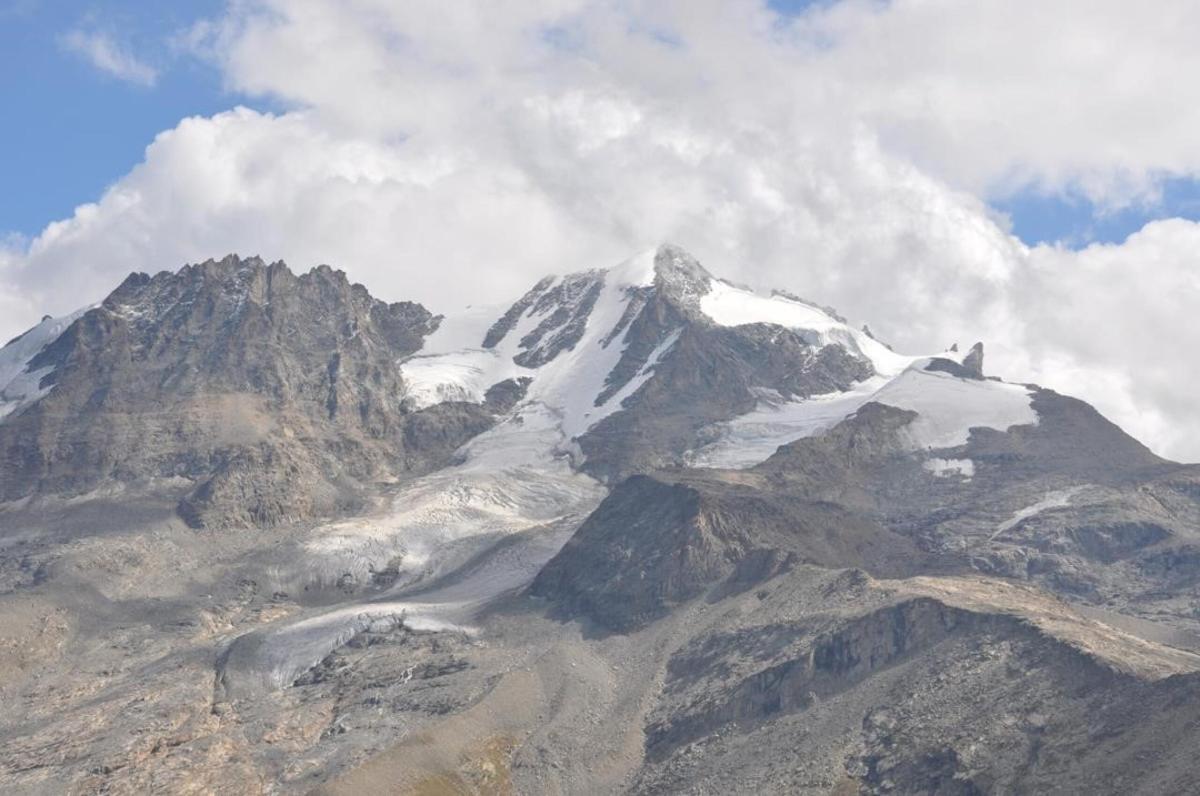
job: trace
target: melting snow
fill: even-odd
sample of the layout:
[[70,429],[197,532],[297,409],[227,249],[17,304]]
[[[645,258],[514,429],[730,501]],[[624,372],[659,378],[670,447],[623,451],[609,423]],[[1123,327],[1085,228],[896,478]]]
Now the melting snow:
[[1050,509],[1066,507],[1070,505],[1073,497],[1086,487],[1076,486],[1065,489],[1049,492],[1039,501],[1014,513],[1012,517],[999,525],[989,538],[989,540],[994,540],[1004,533],[1014,528],[1027,519]]
[[556,414],[540,403],[524,405],[515,415],[461,448],[462,463],[421,477],[403,487],[386,516],[338,523],[316,529],[305,548],[304,570],[292,576],[308,582],[335,583],[345,573],[352,573],[361,581],[398,559],[400,578],[393,592],[449,575],[454,582],[416,596],[398,596],[341,607],[295,622],[285,622],[262,631],[242,643],[251,659],[250,671],[228,675],[249,677],[256,685],[277,688],[289,684],[339,646],[374,623],[400,622],[412,628],[461,629],[482,603],[528,582],[565,542],[578,521],[598,504],[606,492],[599,482],[571,468]]
[[957,476],[969,480],[974,476],[975,469],[973,460],[967,459],[954,459],[932,458],[924,462],[923,468],[938,477],[953,477]]

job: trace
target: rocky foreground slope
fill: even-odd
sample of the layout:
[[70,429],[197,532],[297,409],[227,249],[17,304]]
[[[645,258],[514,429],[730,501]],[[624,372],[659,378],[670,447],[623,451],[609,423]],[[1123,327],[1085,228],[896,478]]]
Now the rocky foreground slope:
[[826,309],[785,293],[762,295],[715,278],[683,250],[666,245],[614,267],[544,279],[511,306],[435,314],[415,304],[384,304],[327,267],[297,277],[283,265],[232,257],[153,276],[133,275],[100,304],[40,325],[0,350],[0,698],[0,782],[6,792],[837,793],[1188,792],[1196,776],[1192,750],[1200,737],[1200,468],[1163,461],[1080,400],[987,377],[983,347],[902,356]]

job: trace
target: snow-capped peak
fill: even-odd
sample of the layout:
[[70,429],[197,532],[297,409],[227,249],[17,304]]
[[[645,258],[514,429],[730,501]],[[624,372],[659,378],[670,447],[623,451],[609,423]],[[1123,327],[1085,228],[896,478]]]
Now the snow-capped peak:
[[[726,422],[722,438],[694,453],[693,463],[743,467],[768,457],[778,445],[826,430],[871,400],[918,412],[919,419],[909,428],[913,450],[951,448],[965,443],[972,426],[1000,428],[1038,421],[1026,388],[983,379],[976,366],[982,355],[973,353],[969,369],[957,350],[921,356],[900,355],[828,309],[779,291],[764,295],[713,276],[683,249],[666,243],[609,268],[545,278],[508,309],[478,309],[445,319],[420,352],[402,363],[409,405],[420,408],[445,400],[483,401],[490,386],[511,379],[527,386],[522,406],[540,405],[557,417],[564,442],[582,437],[599,422],[623,409],[673,354],[686,327],[692,326],[686,370],[713,367],[696,348],[721,340],[740,339],[734,349],[752,358],[778,356],[756,346],[774,339],[757,326],[787,330],[793,342],[781,370],[804,372],[825,351],[860,363],[851,380],[809,381],[835,391],[817,394],[782,375],[778,385],[760,375],[743,384],[759,396],[759,406]],[[741,362],[704,389],[727,390],[734,371],[763,364]],[[675,368],[672,385],[696,380]],[[729,328],[735,339],[702,331]]]
[[595,402],[624,348],[622,322],[628,327],[627,311],[639,292],[655,284],[657,251],[649,249],[611,268],[545,278],[503,313],[493,308],[480,308],[445,319],[419,352],[402,363],[409,405],[419,408],[445,400],[481,401],[490,386],[509,379],[532,378],[526,400],[542,402],[561,417],[562,429],[569,439],[619,407],[615,401],[596,408]]

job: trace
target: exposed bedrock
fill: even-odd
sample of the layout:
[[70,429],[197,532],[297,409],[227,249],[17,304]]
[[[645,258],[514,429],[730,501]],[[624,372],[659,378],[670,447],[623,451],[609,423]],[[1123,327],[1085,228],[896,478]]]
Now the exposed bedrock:
[[710,474],[669,481],[661,477],[635,476],[621,483],[538,575],[531,587],[532,593],[550,599],[559,613],[589,618],[610,631],[627,632],[665,615],[673,606],[696,597],[718,582],[733,590],[749,588],[799,562],[834,567],[864,567],[877,574],[900,576],[931,568],[922,553],[909,540],[837,506],[723,480]]
[[1016,637],[1055,645],[1059,663],[1079,677],[1079,687],[1100,688],[1110,683],[1112,672],[1073,649],[1044,638],[1038,630],[1014,617],[965,611],[928,598],[916,598],[847,620],[834,630],[813,634],[802,625],[781,626],[753,640],[738,634],[711,633],[674,655],[668,665],[665,691],[680,690],[696,680],[718,676],[711,663],[724,657],[744,659],[759,656],[768,664],[739,680],[724,683],[714,694],[647,728],[647,752],[654,758],[663,758],[676,748],[734,723],[742,730],[785,714],[800,712],[909,657],[928,653],[951,637],[970,637],[983,644]]

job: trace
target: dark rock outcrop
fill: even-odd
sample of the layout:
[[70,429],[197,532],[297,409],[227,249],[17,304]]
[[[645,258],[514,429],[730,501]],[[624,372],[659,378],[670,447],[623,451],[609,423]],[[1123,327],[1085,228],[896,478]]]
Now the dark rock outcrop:
[[976,342],[968,353],[963,359],[962,363],[965,370],[972,378],[979,379],[984,379],[983,363],[984,353],[982,342]]

